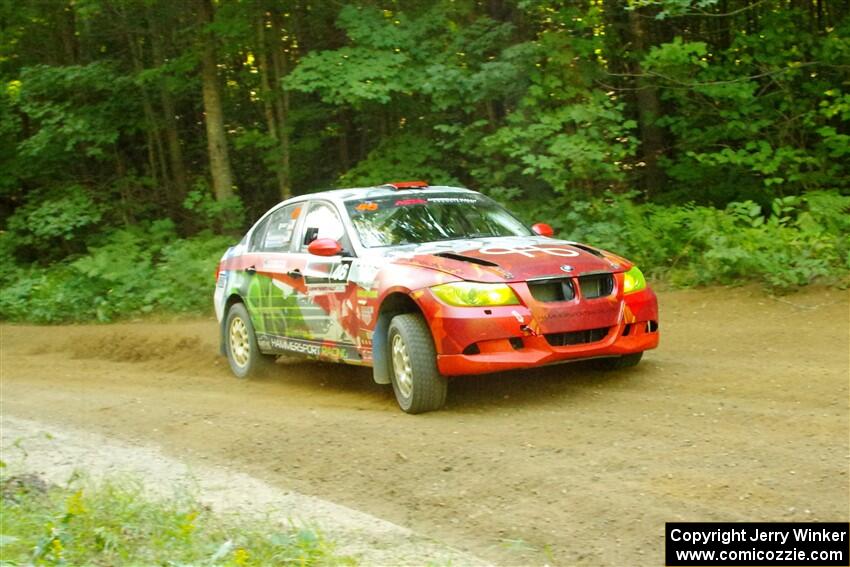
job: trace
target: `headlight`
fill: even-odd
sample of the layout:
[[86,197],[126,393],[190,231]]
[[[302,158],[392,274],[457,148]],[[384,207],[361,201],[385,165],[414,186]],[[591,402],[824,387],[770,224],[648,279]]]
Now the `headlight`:
[[507,284],[488,284],[472,282],[453,282],[436,286],[431,289],[435,296],[445,303],[454,306],[488,306],[515,305],[519,304],[519,300],[512,289]]
[[626,294],[642,290],[646,287],[646,281],[644,276],[641,271],[637,266],[634,266],[624,274],[624,293]]

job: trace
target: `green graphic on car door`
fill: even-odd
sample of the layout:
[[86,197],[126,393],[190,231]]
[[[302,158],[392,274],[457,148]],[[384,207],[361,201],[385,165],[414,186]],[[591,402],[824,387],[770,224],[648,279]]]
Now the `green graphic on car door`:
[[305,299],[305,309],[310,309],[310,317],[305,317],[305,321],[313,333],[312,337],[339,344],[353,344],[353,340],[345,330],[341,323],[342,304],[349,284],[348,277],[351,267],[351,261],[312,259],[307,263],[304,271]]
[[354,341],[344,329],[339,319],[341,304],[344,299],[351,262],[311,260],[304,269],[302,284],[296,288],[278,279],[259,273],[253,276],[249,283],[246,298],[261,348],[265,350],[280,350],[281,338],[300,339],[352,345]]
[[270,339],[275,336],[309,337],[309,329],[303,318],[297,290],[290,286],[265,274],[257,274],[252,277],[248,287],[247,300],[255,329],[262,348],[268,349]]

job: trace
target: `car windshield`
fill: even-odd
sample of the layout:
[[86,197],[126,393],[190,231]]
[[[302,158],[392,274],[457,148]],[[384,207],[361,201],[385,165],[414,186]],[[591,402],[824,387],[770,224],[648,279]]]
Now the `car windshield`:
[[487,197],[473,193],[424,193],[419,195],[413,194],[383,196],[377,198],[346,201],[346,207],[363,246],[370,248],[423,243],[446,240],[503,236],[528,236],[532,232],[506,210]]

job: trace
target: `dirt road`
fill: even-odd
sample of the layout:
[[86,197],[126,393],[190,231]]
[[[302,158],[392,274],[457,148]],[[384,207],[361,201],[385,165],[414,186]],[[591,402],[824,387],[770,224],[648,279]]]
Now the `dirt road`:
[[215,323],[210,321],[55,327],[2,326],[2,414],[79,427],[124,440],[154,443],[179,458],[232,466],[274,485],[338,502],[403,525],[500,564],[662,565],[664,521],[848,520],[850,444],[850,335],[847,291],[815,289],[773,299],[757,289],[716,289],[660,293],[662,345],[634,369],[604,374],[581,363],[491,376],[454,379],[445,411],[412,417],[398,411],[390,390],[372,383],[367,369],[298,361],[282,361],[278,376],[254,381],[235,380],[217,354]]

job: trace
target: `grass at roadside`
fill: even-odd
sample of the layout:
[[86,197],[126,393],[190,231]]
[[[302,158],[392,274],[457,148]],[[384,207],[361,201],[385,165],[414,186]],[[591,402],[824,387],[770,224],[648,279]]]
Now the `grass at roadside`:
[[269,565],[352,565],[352,559],[335,555],[331,544],[315,531],[306,528],[280,527],[271,522],[216,514],[189,494],[179,494],[170,498],[153,497],[145,493],[140,484],[128,481],[108,481],[97,484],[75,481],[66,486],[49,486],[33,474],[0,477],[2,496],[0,503],[0,565],[211,565],[234,566]]

